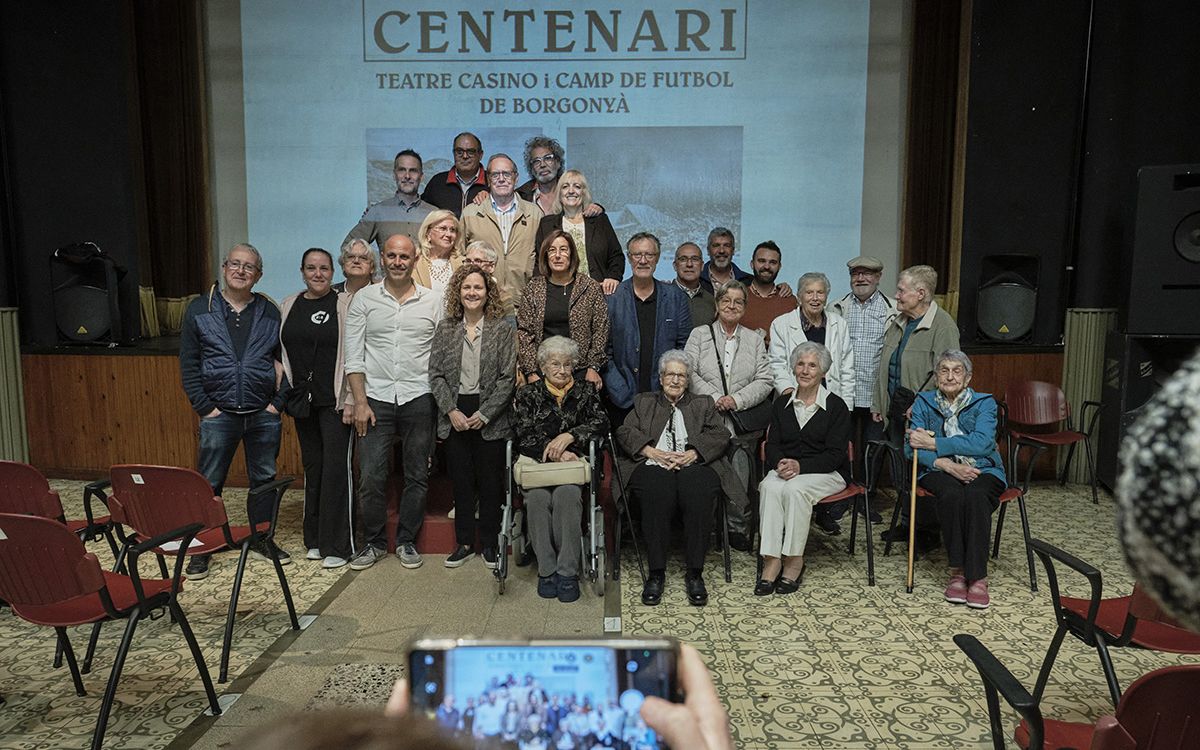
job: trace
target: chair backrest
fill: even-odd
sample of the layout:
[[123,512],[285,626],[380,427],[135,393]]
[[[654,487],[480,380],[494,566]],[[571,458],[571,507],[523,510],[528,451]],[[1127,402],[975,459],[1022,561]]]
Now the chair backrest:
[[1200,747],[1200,702],[1196,697],[1200,692],[1200,664],[1160,668],[1143,676],[1130,685],[1122,696],[1116,711],[1116,718],[1127,733],[1135,740],[1138,750],[1159,750]]
[[1023,381],[1010,386],[1006,389],[1004,398],[1008,413],[1008,419],[1012,422],[1028,426],[1037,426],[1054,425],[1069,418],[1069,405],[1064,393],[1057,385],[1041,381]]
[[115,465],[110,470],[112,489],[110,507],[114,520],[134,529],[144,538],[151,538],[199,522],[207,529],[219,527],[228,522],[222,499],[213,495],[212,487],[204,476],[193,470],[184,468],[146,465]]
[[31,515],[60,520],[64,515],[59,495],[51,489],[47,480],[38,469],[27,464],[10,461],[0,461],[0,512]]
[[0,597],[15,607],[47,605],[98,592],[106,585],[97,557],[88,552],[82,542],[62,524],[55,520],[30,515],[2,513],[0,517]]

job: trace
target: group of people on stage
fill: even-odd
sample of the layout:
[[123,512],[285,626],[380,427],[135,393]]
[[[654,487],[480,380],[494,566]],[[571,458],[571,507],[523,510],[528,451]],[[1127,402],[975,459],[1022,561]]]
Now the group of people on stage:
[[[239,243],[223,259],[223,283],[192,303],[185,317],[180,355],[184,389],[200,417],[199,467],[219,494],[238,442],[244,443],[252,488],[274,478],[283,406],[294,415],[305,473],[305,556],[329,568],[367,569],[387,554],[385,480],[396,440],[404,477],[395,552],[407,569],[423,564],[417,547],[435,438],[443,441],[454,489],[456,548],[444,565],[457,568],[478,554],[494,568],[504,490],[506,440],[525,461],[576,462],[587,455],[589,442],[612,434],[619,449],[621,491],[638,500],[650,567],[641,600],[651,606],[662,600],[673,518],[682,516],[686,598],[699,607],[709,598],[702,573],[718,499],[723,497],[731,547],[750,550],[749,497],[757,448],[766,432],[766,476],[759,485],[762,573],[755,594],[791,594],[801,585],[810,523],[837,534],[837,513],[815,503],[844,487],[851,474],[848,445],[886,437],[919,451],[920,481],[937,497],[937,522],[952,566],[946,600],[987,607],[986,552],[990,515],[1004,486],[1003,466],[995,450],[996,403],[970,389],[971,361],[959,351],[956,323],[933,300],[937,274],[927,265],[901,271],[894,301],[878,290],[883,262],[865,255],[848,261],[850,293],[829,305],[830,281],[822,272],[801,275],[795,289],[778,282],[783,251],[771,240],[755,246],[747,273],[734,264],[735,238],[722,226],[708,232],[706,262],[697,243],[682,243],[674,253],[675,279],[654,278],[662,249],[653,233],[637,232],[622,246],[582,172],[564,169],[564,151],[555,140],[538,136],[526,143],[524,162],[531,181],[517,187],[517,164],[503,153],[486,160],[478,137],[466,132],[454,138],[455,168],[431,177],[421,195],[422,159],[409,149],[395,155],[396,196],[371,206],[345,239],[337,258],[319,247],[301,253],[302,290],[278,306],[252,290],[264,271],[257,249]],[[540,596],[567,602],[579,599],[581,486],[570,483],[524,492]],[[909,426],[889,407],[898,393],[917,393]],[[188,564],[189,578],[206,575],[208,559],[195,555]],[[358,492],[349,485],[350,455],[358,454]]]
[[597,748],[612,748],[620,750],[639,750],[658,747],[654,734],[637,713],[630,715],[614,700],[593,704],[589,698],[575,693],[551,693],[540,687],[531,675],[526,675],[524,683],[519,683],[512,677],[502,683],[495,679],[476,695],[468,696],[462,704],[454,694],[446,694],[433,715],[437,724],[453,735],[471,739],[475,747],[520,750],[593,750]]

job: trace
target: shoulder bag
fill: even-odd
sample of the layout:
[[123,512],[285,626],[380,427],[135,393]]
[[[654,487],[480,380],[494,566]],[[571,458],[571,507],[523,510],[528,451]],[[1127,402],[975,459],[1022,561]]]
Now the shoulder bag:
[[[769,426],[771,419],[771,404],[770,399],[765,399],[759,403],[746,409],[728,412],[735,432],[739,435],[744,435],[762,431]],[[715,324],[710,324],[709,331],[713,342],[719,370],[725,395],[729,395],[729,389],[723,365],[721,352],[722,348],[715,335]]]

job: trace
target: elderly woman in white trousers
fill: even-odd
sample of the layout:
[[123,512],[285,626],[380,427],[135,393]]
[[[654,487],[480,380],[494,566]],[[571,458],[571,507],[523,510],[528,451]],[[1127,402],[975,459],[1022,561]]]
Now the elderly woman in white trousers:
[[790,594],[798,589],[804,573],[804,554],[814,505],[821,499],[845,488],[849,476],[848,445],[850,434],[850,414],[845,402],[822,385],[822,379],[830,366],[830,354],[822,344],[805,341],[794,348],[789,358],[796,385],[789,395],[775,400],[766,446],[766,466],[772,468],[760,484],[760,554],[763,559],[763,573],[755,588],[755,595]]

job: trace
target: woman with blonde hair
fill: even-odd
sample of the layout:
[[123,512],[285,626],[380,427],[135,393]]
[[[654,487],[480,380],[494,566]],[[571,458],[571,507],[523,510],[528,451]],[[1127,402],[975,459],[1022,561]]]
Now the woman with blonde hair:
[[438,293],[444,293],[454,273],[461,266],[464,255],[462,229],[458,218],[449,210],[436,210],[427,215],[419,228],[417,240],[419,252],[413,272],[414,282]]

